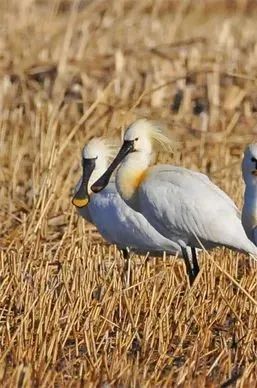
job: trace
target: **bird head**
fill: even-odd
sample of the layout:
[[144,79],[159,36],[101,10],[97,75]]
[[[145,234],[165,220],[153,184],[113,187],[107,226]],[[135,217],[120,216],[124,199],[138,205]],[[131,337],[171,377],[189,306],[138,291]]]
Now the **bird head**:
[[253,184],[257,184],[257,144],[250,144],[246,149],[244,153],[244,155],[242,165],[243,179],[244,177],[245,184],[249,184],[249,183]]
[[171,149],[171,139],[166,135],[164,130],[161,125],[156,122],[145,119],[139,119],[130,125],[125,131],[123,143],[117,155],[105,173],[93,184],[91,188],[93,192],[98,192],[102,190],[108,183],[111,176],[116,167],[130,154],[135,153],[140,153],[146,157],[152,154],[155,149],[160,146],[169,150]]
[[84,147],[82,153],[82,176],[79,181],[75,189],[75,193],[72,202],[76,207],[81,208],[87,206],[90,201],[90,196],[92,193],[90,187],[93,182],[99,178],[106,169],[110,160],[114,155],[115,151],[115,147],[110,145],[106,139],[102,138],[92,138]]

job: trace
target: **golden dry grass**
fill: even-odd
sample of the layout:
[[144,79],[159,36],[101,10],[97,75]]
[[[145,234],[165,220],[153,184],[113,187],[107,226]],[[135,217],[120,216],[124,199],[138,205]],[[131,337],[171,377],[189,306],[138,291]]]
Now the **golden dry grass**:
[[[145,116],[164,120],[180,144],[172,162],[205,172],[218,184],[230,194],[241,208],[242,202],[242,187],[240,160],[243,148],[256,137],[257,83],[256,3],[252,1],[207,1],[203,2],[152,0],[87,1],[51,0],[2,0],[0,6],[0,80],[0,123],[0,194],[1,248],[0,271],[0,385],[13,387],[48,386],[125,386],[181,386],[185,387],[256,386],[257,284],[255,265],[245,256],[226,250],[217,250],[200,256],[202,271],[193,288],[189,290],[182,262],[171,258],[149,259],[133,257],[130,286],[125,285],[123,279],[123,260],[116,248],[105,244],[92,226],[78,218],[70,202],[72,189],[80,173],[80,152],[84,143],[93,135],[120,136],[120,129],[134,118]],[[167,160],[167,155],[160,155],[159,160]]]

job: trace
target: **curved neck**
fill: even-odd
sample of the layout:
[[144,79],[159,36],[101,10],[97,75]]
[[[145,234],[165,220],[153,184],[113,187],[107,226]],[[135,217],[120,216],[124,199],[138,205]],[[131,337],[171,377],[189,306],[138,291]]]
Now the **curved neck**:
[[92,195],[93,193],[91,189],[91,186],[104,174],[108,167],[108,161],[105,159],[101,158],[96,161],[96,164],[94,169],[90,177],[88,184],[88,189],[89,195]]
[[128,155],[124,160],[120,166],[117,172],[116,177],[116,183],[117,189],[124,201],[136,210],[138,210],[137,195],[137,191],[142,183],[146,176],[147,171],[152,159],[152,155],[137,151]]

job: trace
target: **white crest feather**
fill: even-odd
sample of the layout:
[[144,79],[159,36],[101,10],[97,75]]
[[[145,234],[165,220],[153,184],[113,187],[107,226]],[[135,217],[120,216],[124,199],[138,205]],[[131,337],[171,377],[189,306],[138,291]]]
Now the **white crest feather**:
[[146,118],[142,119],[139,119],[132,123],[129,127],[130,128],[139,128],[137,129],[141,132],[139,133],[145,133],[146,136],[152,139],[154,146],[156,150],[160,149],[164,149],[165,151],[169,152],[173,151],[174,141],[170,136],[165,125],[157,121],[145,119]]
[[152,121],[152,127],[151,136],[153,140],[155,143],[155,147],[158,148],[163,149],[168,152],[172,152],[174,149],[174,141],[170,136],[166,127],[161,123],[156,121]]
[[112,144],[109,139],[101,137],[95,137],[90,140],[84,147],[82,153],[83,157],[88,159],[93,158],[97,158],[101,157],[107,160],[108,161],[112,160],[116,154],[119,146],[117,145],[115,141],[112,141]]

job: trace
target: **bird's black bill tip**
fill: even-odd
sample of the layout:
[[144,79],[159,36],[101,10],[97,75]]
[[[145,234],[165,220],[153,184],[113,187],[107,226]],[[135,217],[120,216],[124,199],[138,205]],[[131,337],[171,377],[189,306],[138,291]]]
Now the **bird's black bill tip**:
[[83,182],[82,181],[81,186],[80,185],[79,189],[74,196],[72,200],[72,204],[78,208],[82,208],[87,206],[88,205],[90,201],[90,197],[87,192],[87,191],[84,186]]
[[97,184],[98,185],[93,185],[92,184],[91,189],[94,193],[99,193],[102,189],[103,191],[103,185],[99,185]]
[[87,199],[86,197],[82,198],[77,198],[74,196],[72,200],[72,203],[75,207],[80,208],[86,207],[89,203],[90,201],[89,196]]
[[91,190],[95,193],[99,193],[101,191],[108,185],[111,175],[111,173],[107,170],[105,174],[101,177],[91,186]]

